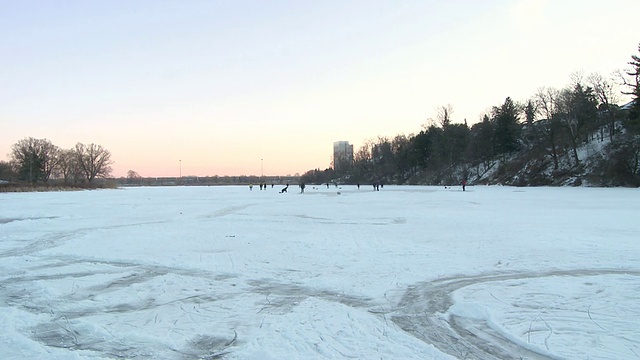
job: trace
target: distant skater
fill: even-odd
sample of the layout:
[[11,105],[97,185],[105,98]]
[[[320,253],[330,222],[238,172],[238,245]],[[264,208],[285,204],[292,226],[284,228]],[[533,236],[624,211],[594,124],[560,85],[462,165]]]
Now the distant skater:
[[279,192],[282,193],[286,193],[289,186],[289,184],[288,184]]
[[249,184],[249,189],[252,190],[253,186],[253,184]]
[[467,184],[467,181],[465,180],[463,180],[462,183],[462,188],[464,192]]
[[301,193],[304,193],[305,185],[306,184],[302,183],[300,185]]

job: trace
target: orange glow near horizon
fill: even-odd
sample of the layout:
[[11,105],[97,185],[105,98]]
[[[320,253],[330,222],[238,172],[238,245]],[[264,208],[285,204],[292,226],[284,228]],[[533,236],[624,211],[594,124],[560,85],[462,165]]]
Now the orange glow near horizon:
[[45,138],[61,148],[72,148],[76,143],[99,144],[112,153],[114,177],[126,176],[130,169],[145,177],[188,176],[292,175],[330,167],[333,141],[350,141],[356,152],[366,140],[420,132],[443,104],[453,105],[452,122],[474,124],[493,106],[501,104],[507,96],[524,103],[541,87],[564,88],[576,70],[605,75],[625,67],[639,44],[636,22],[620,20],[620,13],[640,14],[640,1],[614,0],[603,2],[528,0],[480,2],[442,2],[426,1],[376,2],[374,7],[360,2],[214,2],[160,2],[142,0],[115,4],[108,2],[32,2],[10,1],[0,5],[3,35],[0,39],[0,97],[0,160],[7,160],[12,145],[26,137]]

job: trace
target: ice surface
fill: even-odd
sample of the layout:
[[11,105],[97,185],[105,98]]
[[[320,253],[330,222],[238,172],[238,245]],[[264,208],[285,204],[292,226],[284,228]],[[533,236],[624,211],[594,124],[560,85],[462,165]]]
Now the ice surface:
[[343,185],[340,189],[308,186],[302,195],[292,186],[289,193],[279,195],[278,188],[249,191],[248,187],[172,187],[48,193],[0,194],[0,346],[3,358],[84,359],[131,358],[195,359],[202,358],[249,359],[331,359],[338,358],[387,359],[515,358],[626,359],[640,357],[640,236],[640,191],[636,189],[467,187],[466,193],[457,188],[386,186],[380,191]]

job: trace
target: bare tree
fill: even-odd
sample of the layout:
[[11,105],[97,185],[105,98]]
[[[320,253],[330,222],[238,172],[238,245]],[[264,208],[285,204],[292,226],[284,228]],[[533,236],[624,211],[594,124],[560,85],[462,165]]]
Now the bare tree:
[[543,118],[540,120],[538,125],[542,132],[543,138],[548,142],[550,149],[544,149],[551,155],[554,165],[555,170],[559,169],[558,156],[558,140],[560,128],[559,118],[558,120],[560,91],[554,88],[540,88],[534,96],[537,104],[536,108]]
[[128,170],[127,175],[127,183],[132,184],[138,182],[136,183],[141,183],[142,178],[136,171],[132,170]]
[[583,71],[582,70],[578,70],[571,73],[569,77],[570,79],[570,83],[573,84],[584,84],[585,75]]
[[64,179],[65,183],[69,183],[73,180],[75,182],[85,178],[81,168],[78,162],[76,154],[75,149],[68,149],[66,150],[62,150],[59,155],[59,160],[57,168],[57,173],[58,177]]
[[436,116],[427,118],[426,122],[422,126],[423,130],[426,131],[431,127],[440,125],[440,127],[444,128],[451,124],[451,117],[453,113],[453,107],[450,103],[446,105],[442,105],[436,108]]
[[76,160],[85,177],[88,182],[92,182],[97,177],[106,177],[110,175],[112,162],[110,158],[111,154],[110,152],[99,145],[93,144],[85,145],[81,143],[77,143],[75,149]]
[[451,117],[453,113],[453,107],[451,104],[443,105],[437,109],[436,119],[437,121],[441,126],[443,128],[444,128],[451,124]]
[[578,143],[578,139],[580,135],[580,128],[578,119],[577,119],[573,110],[574,103],[573,98],[573,94],[571,90],[567,88],[561,90],[557,99],[557,107],[560,111],[555,114],[558,118],[560,125],[564,127],[569,136],[572,151],[576,167],[580,164],[579,156],[577,151]]
[[370,139],[366,139],[361,146],[354,155],[354,161],[360,163],[367,163],[372,159],[372,155],[371,151],[373,147],[374,141]]
[[138,179],[142,177],[135,171],[131,170],[130,170],[127,173],[127,179]]
[[369,173],[372,166],[372,150],[375,142],[371,139],[369,139],[364,141],[360,148],[354,153],[354,170],[357,178],[360,180],[363,175]]
[[592,88],[605,113],[607,120],[610,140],[612,140],[615,133],[615,125],[616,117],[614,105],[619,101],[619,95],[618,97],[619,90],[615,82],[610,79],[605,79],[600,73],[592,73],[587,79],[589,84]]
[[0,184],[4,179],[4,181],[15,180],[16,174],[11,163],[3,161],[0,161]]
[[392,152],[395,154],[399,153],[402,149],[404,147],[408,146],[409,144],[409,139],[406,135],[402,134],[398,134],[393,138],[391,142],[392,144]]
[[48,181],[57,165],[59,160],[60,149],[56,146],[46,139],[37,139],[30,137],[21,140],[12,146],[12,150],[11,155],[12,159],[16,165],[19,179],[27,181],[32,183],[40,181]]
[[42,145],[43,149],[43,164],[44,180],[47,181],[50,179],[54,171],[57,167],[60,160],[60,154],[62,150],[57,146],[53,144],[47,140],[45,140]]

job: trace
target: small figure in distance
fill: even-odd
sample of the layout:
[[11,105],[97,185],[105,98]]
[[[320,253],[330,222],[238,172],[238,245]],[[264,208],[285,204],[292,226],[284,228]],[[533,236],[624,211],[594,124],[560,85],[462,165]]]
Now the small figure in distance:
[[249,183],[249,189],[252,190],[253,186],[252,182],[250,185]]
[[289,184],[288,184],[279,192],[282,193],[286,193],[289,186]]
[[467,181],[465,180],[463,180],[462,183],[462,188],[464,192],[467,184]]
[[301,194],[302,193],[304,193],[305,185],[304,183],[300,183]]

